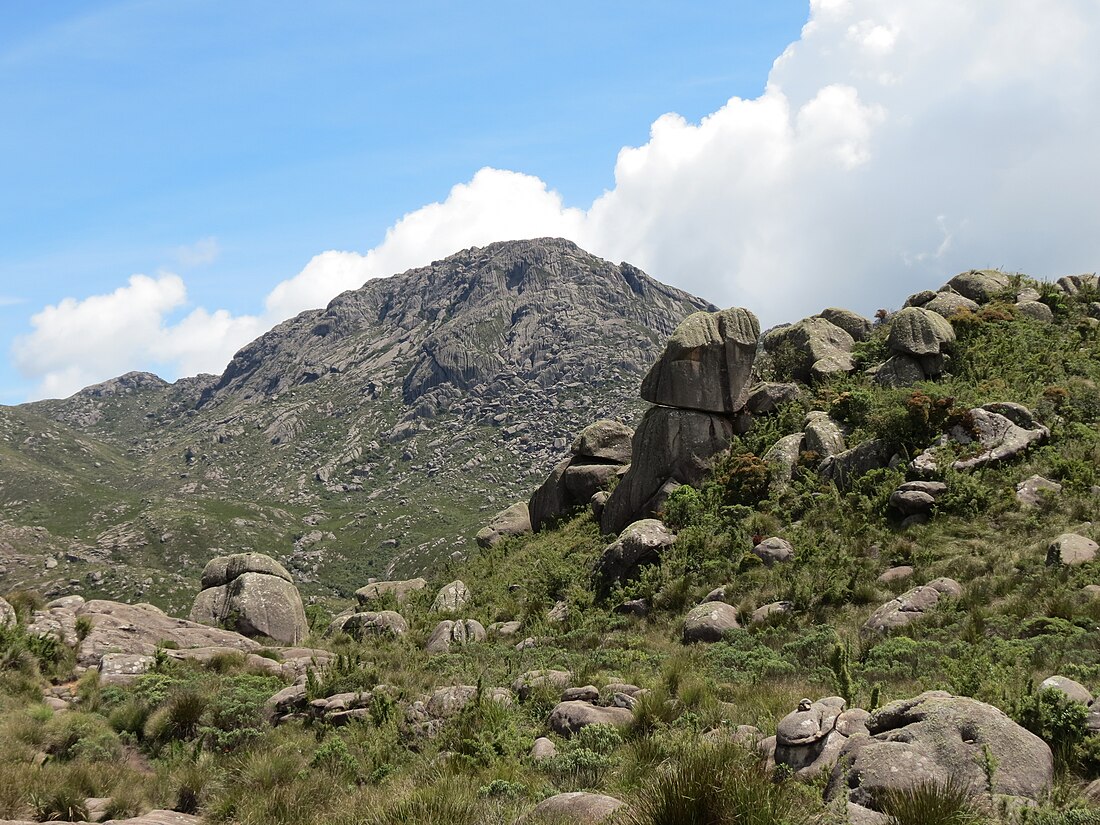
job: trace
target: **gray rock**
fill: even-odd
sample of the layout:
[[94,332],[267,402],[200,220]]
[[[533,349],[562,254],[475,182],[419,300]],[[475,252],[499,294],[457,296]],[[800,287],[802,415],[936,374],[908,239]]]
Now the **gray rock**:
[[629,726],[633,719],[631,710],[615,707],[599,707],[584,701],[566,701],[558,704],[551,713],[548,720],[548,725],[552,731],[566,737],[570,737],[586,726],[597,724],[606,724],[621,728]]
[[601,516],[601,531],[618,534],[631,522],[656,515],[657,508],[664,503],[660,493],[667,484],[699,484],[706,476],[716,455],[729,447],[734,434],[733,421],[727,416],[663,407],[653,407],[645,415],[635,435],[633,446],[633,460],[628,471],[608,498]]
[[707,602],[693,608],[686,616],[683,628],[683,642],[688,643],[702,642],[709,643],[721,641],[726,632],[740,627],[737,617],[737,610],[730,605],[720,602]]
[[852,480],[872,470],[887,467],[893,454],[888,442],[883,439],[872,439],[831,457],[822,462],[818,469],[819,474],[824,478],[831,481],[842,490],[846,490]]
[[441,588],[434,600],[431,607],[431,612],[458,612],[467,606],[471,599],[471,593],[465,584],[460,580],[456,580]]
[[1030,287],[1026,287],[1019,290],[1016,294],[1016,299],[1017,303],[1028,301],[1039,301],[1043,295],[1037,290]]
[[759,335],[759,324],[753,313],[741,308],[731,308],[716,313],[698,312],[687,317],[669,338],[664,351],[643,380],[641,391],[642,398],[652,403],[672,407],[718,413],[733,413],[745,406]]
[[1027,318],[1040,323],[1052,323],[1054,319],[1053,313],[1050,307],[1044,303],[1037,301],[1021,301],[1016,304],[1016,309],[1020,316]]
[[572,462],[572,458],[564,460],[554,467],[549,476],[532,495],[528,503],[530,523],[534,532],[538,532],[550,521],[562,515],[568,510],[570,499],[564,483],[564,475]]
[[1100,288],[1100,280],[1096,274],[1083,274],[1079,275],[1064,276],[1058,279],[1057,286],[1068,295],[1075,296],[1079,294],[1083,291],[1094,291]]
[[1040,506],[1048,496],[1056,495],[1062,491],[1062,485],[1045,478],[1040,475],[1034,475],[1016,484],[1016,498],[1024,508]]
[[528,534],[532,532],[532,527],[529,509],[526,501],[515,503],[498,513],[490,521],[476,536],[476,541],[479,546],[487,548],[493,546],[508,537]]
[[614,813],[626,805],[621,801],[609,796],[587,792],[566,792],[552,796],[542,801],[531,811],[516,821],[516,825],[535,825],[535,823],[555,823],[555,825],[582,825],[604,822],[610,819]]
[[17,621],[16,613],[13,607],[4,599],[0,596],[0,628],[6,627],[10,625],[15,625]]
[[221,619],[243,635],[269,637],[285,644],[298,644],[308,635],[308,626],[301,597],[296,587],[283,579],[262,573],[246,572],[233,579],[228,586],[227,599],[225,606],[226,613]]
[[1088,706],[1092,703],[1093,697],[1090,691],[1078,682],[1072,679],[1058,675],[1052,675],[1039,684],[1039,691],[1049,689],[1057,691],[1072,701]]
[[568,688],[562,692],[561,699],[562,702],[580,701],[594,703],[598,702],[600,695],[599,689],[592,685],[584,685],[586,686]]
[[910,515],[930,512],[935,503],[935,498],[926,492],[915,490],[894,490],[889,499],[889,504],[905,515]]
[[961,586],[951,578],[940,578],[921,586],[911,589],[876,609],[863,626],[865,631],[884,633],[895,628],[902,627],[920,619],[928,612],[936,608],[942,598],[958,598],[962,592]]
[[1064,533],[1053,540],[1049,545],[1046,562],[1049,565],[1077,566],[1094,560],[1098,549],[1098,544],[1087,537],[1074,533]]
[[649,614],[649,606],[645,599],[633,599],[622,602],[614,608],[614,612],[621,615],[627,615],[643,617]]
[[976,312],[980,307],[978,303],[960,294],[953,292],[938,292],[934,298],[920,307],[936,313],[947,319],[962,311]]
[[887,345],[894,352],[917,356],[939,355],[949,349],[956,340],[953,328],[941,315],[924,308],[909,307],[901,310],[892,317]]
[[802,395],[802,388],[796,383],[766,382],[752,386],[745,404],[745,410],[753,415],[767,415],[777,412],[780,406],[797,401]]
[[572,679],[572,673],[568,671],[552,669],[548,670],[533,670],[521,674],[512,685],[512,690],[522,701],[527,699],[533,691],[546,688],[561,691],[568,687]]
[[906,565],[891,567],[882,573],[876,580],[882,584],[889,584],[898,581],[902,581],[911,577],[914,572],[914,568]]
[[342,631],[355,638],[360,638],[376,635],[384,635],[401,636],[408,632],[408,625],[402,616],[394,611],[385,610],[377,612],[368,611],[355,613],[335,619],[329,627],[328,632]]
[[619,465],[629,463],[631,458],[631,444],[634,432],[630,427],[618,421],[603,419],[590,424],[578,435],[571,448],[572,454],[577,457],[598,459]]
[[837,372],[849,372],[855,367],[850,357],[854,341],[850,334],[824,318],[808,318],[791,325],[773,330],[764,337],[763,344],[768,354],[782,353],[792,360],[793,377],[803,381]]
[[563,600],[559,600],[546,612],[546,620],[548,624],[555,625],[563,624],[567,622],[570,616],[569,604]]
[[130,684],[141,675],[148,671],[154,664],[155,658],[149,655],[126,653],[107,653],[102,656],[99,666],[99,682],[101,686],[118,686]]
[[764,562],[765,566],[770,567],[777,563],[785,563],[794,560],[795,553],[789,542],[779,537],[768,537],[753,547],[752,552]]
[[908,297],[904,305],[906,307],[918,307],[925,306],[936,297],[939,293],[929,290],[923,290]]
[[293,580],[286,568],[269,556],[258,553],[240,553],[217,557],[208,562],[201,575],[201,589],[228,584],[244,573],[259,573],[274,576],[293,584]]
[[529,757],[532,761],[539,762],[554,758],[557,754],[557,749],[553,741],[545,737],[539,737],[534,742],[530,752]]
[[426,643],[425,650],[430,653],[440,653],[449,651],[453,646],[464,646],[469,643],[485,641],[487,635],[484,627],[474,619],[463,619],[456,621],[447,620],[439,622]]
[[783,615],[793,612],[794,606],[792,602],[788,601],[777,601],[762,606],[753,611],[751,615],[751,623],[758,624],[763,622],[774,616]]
[[[1020,405],[988,404],[980,408],[970,409],[968,416],[968,428],[957,424],[946,433],[945,440],[964,445],[977,443],[984,449],[976,455],[954,461],[951,467],[958,471],[967,471],[1013,459],[1035,445],[1044,442],[1049,436],[1049,430],[1044,426],[1035,422],[1031,413]],[[927,476],[938,472],[938,463],[936,447],[931,447],[919,455],[909,464],[914,473]],[[1030,420],[1033,426],[1029,427],[1022,426],[1008,416],[1021,420]]]
[[506,622],[496,622],[491,624],[487,629],[487,634],[489,638],[503,638],[515,636],[521,628],[521,622],[517,621],[508,621]]
[[1037,799],[1053,785],[1053,761],[1049,747],[1035,735],[1022,728],[997,709],[973,699],[932,691],[911,699],[891,703],[872,714],[867,724],[870,736],[854,736],[845,743],[829,783],[828,796],[846,795],[849,801],[874,809],[877,795],[886,790],[909,788],[924,783],[960,782],[975,794],[985,792],[987,777],[982,767],[985,748],[998,763],[992,786],[993,793]]
[[816,411],[807,414],[804,424],[803,450],[815,452],[822,459],[841,453],[846,449],[844,434],[841,426],[824,412]]
[[676,542],[676,534],[669,530],[659,519],[644,519],[628,525],[620,534],[617,540],[606,547],[596,565],[596,576],[605,587],[614,582],[624,580],[634,573],[640,566],[660,563],[662,552]]
[[882,364],[868,371],[876,383],[881,386],[893,388],[908,387],[925,380],[927,377],[918,359],[912,356],[904,354],[895,354]]
[[801,453],[802,444],[804,439],[804,433],[799,432],[781,438],[767,450],[762,458],[763,462],[768,466],[772,486],[776,488],[783,488],[791,481]]
[[402,580],[373,582],[355,591],[355,595],[359,605],[366,606],[382,597],[392,593],[399,604],[406,602],[410,595],[427,587],[427,581],[420,577],[412,579]]
[[831,307],[822,311],[819,316],[839,327],[849,334],[856,341],[864,341],[870,338],[873,328],[872,321],[850,310],[839,308]]
[[562,481],[571,507],[589,501],[597,493],[606,490],[617,476],[622,465],[606,463],[580,463],[575,459],[566,469],[562,477]]
[[980,304],[987,303],[999,294],[1004,292],[1010,288],[1011,282],[1009,276],[1002,272],[995,270],[971,270],[957,275],[950,280],[947,285],[956,292]]

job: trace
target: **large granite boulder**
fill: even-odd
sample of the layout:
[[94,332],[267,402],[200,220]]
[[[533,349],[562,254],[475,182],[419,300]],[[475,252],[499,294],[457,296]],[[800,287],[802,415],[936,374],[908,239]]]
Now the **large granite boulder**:
[[399,604],[403,603],[414,593],[426,588],[428,583],[425,579],[420,577],[412,579],[372,582],[354,592],[359,606],[365,606],[386,596],[392,594]]
[[1094,541],[1085,536],[1075,533],[1064,533],[1055,538],[1048,547],[1046,562],[1049,565],[1076,566],[1088,563],[1094,560],[1100,546]]
[[923,368],[920,360],[910,355],[900,353],[893,355],[881,364],[869,369],[867,373],[875,382],[884,387],[897,388],[911,386],[928,378]]
[[666,485],[699,484],[706,476],[716,455],[728,448],[734,435],[734,422],[729,416],[665,407],[652,407],[645,415],[633,439],[632,460],[629,469],[609,497],[601,514],[601,528],[604,533],[618,534],[630,523],[639,519],[656,516],[664,500],[660,493]]
[[782,437],[765,452],[762,460],[768,468],[771,486],[777,490],[786,487],[792,479],[799,460],[804,439],[804,433],[799,432]]
[[782,405],[797,401],[802,396],[803,390],[799,384],[791,382],[764,382],[751,387],[745,405],[745,411],[754,416],[771,414],[777,412]]
[[770,766],[782,765],[791,769],[799,778],[812,779],[833,768],[845,743],[854,735],[867,733],[866,724],[870,714],[859,708],[847,710],[845,699],[832,695],[812,702],[808,699],[801,700],[797,708],[778,723],[776,736],[761,740],[760,746]]
[[956,339],[952,325],[941,315],[924,308],[910,307],[899,311],[891,318],[889,335],[887,344],[891,351],[918,357],[942,355],[953,345]]
[[677,328],[668,340],[664,351],[642,381],[641,397],[654,404],[719,413],[734,413],[745,406],[759,335],[759,324],[753,313],[741,308],[730,308],[717,313],[699,312],[688,316]]
[[1050,749],[1041,739],[1020,726],[997,708],[970,698],[956,697],[941,691],[930,691],[911,699],[893,702],[873,713],[866,723],[869,736],[852,737],[844,744],[829,783],[828,796],[846,795],[849,801],[876,810],[882,793],[891,789],[904,789],[926,784],[960,783],[976,794],[986,791],[988,779],[984,766],[987,753],[998,765],[992,776],[992,790],[995,794],[1037,799],[1053,786],[1053,761]]
[[633,721],[633,714],[630,710],[619,707],[601,707],[585,701],[561,701],[551,712],[547,723],[550,729],[562,736],[570,737],[586,726],[597,724],[606,724],[621,728],[627,727]]
[[486,548],[491,547],[508,537],[532,533],[532,529],[528,501],[523,501],[515,503],[498,513],[490,521],[476,536],[476,541],[479,546]]
[[802,449],[814,453],[822,459],[838,454],[846,450],[845,436],[840,424],[823,411],[811,411],[806,415],[803,426],[804,434],[802,445]]
[[1049,436],[1049,429],[1038,422],[1027,408],[1015,403],[995,402],[968,411],[965,424],[956,424],[933,446],[925,450],[910,462],[910,470],[918,476],[930,477],[939,473],[938,448],[952,442],[962,445],[976,444],[981,449],[973,455],[955,460],[951,466],[958,471],[969,471],[1015,458],[1033,446],[1044,442]]
[[795,378],[804,381],[840,372],[849,372],[855,367],[850,354],[855,341],[850,334],[835,324],[821,317],[803,319],[793,324],[773,330],[764,337],[763,344],[766,351],[773,356],[781,354],[791,360],[790,367]]
[[841,308],[831,307],[822,311],[818,316],[830,322],[844,330],[856,341],[865,341],[870,338],[873,330],[873,322],[853,311]]
[[946,319],[949,319],[960,312],[965,311],[974,312],[980,308],[978,303],[960,294],[948,291],[937,293],[933,299],[922,305],[923,309],[937,313]]
[[439,623],[430,635],[425,646],[425,650],[430,653],[443,653],[456,646],[460,647],[470,643],[484,641],[486,637],[486,631],[479,621],[471,619],[464,619],[456,621],[445,620]]
[[552,823],[556,825],[586,825],[604,822],[610,819],[614,813],[625,806],[623,802],[610,796],[588,792],[578,791],[559,793],[544,800],[528,813],[516,820],[515,825],[535,825],[539,823]]
[[1008,275],[1000,271],[988,270],[972,270],[958,274],[949,281],[944,289],[950,289],[980,304],[987,303],[999,294],[1009,290],[1012,281]]
[[723,602],[713,601],[701,604],[692,609],[685,618],[682,634],[684,642],[689,644],[698,642],[711,643],[721,641],[727,632],[740,627],[736,608]]
[[288,572],[274,559],[259,553],[243,553],[214,558],[205,566],[202,576],[203,588],[197,596],[190,615],[192,621],[213,625],[223,624],[247,636],[265,636],[286,644],[298,644],[309,632],[301,597]]
[[571,448],[573,456],[583,459],[595,459],[621,465],[630,462],[631,444],[634,432],[630,427],[618,421],[606,419],[601,419],[585,427],[577,437]]
[[893,629],[905,626],[924,617],[926,613],[936,608],[943,598],[958,598],[962,593],[962,588],[955,580],[944,577],[907,591],[876,609],[864,624],[863,629],[868,632],[885,633]]
[[641,566],[659,563],[665,549],[676,542],[676,534],[669,530],[662,521],[655,519],[643,519],[629,525],[620,534],[616,541],[606,547],[596,565],[596,578],[605,589],[615,582],[627,579]]

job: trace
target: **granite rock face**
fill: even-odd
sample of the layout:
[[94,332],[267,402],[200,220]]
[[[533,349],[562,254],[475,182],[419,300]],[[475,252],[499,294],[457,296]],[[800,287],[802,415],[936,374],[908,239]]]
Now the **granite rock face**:
[[286,644],[298,644],[309,632],[300,594],[283,566],[268,556],[256,553],[244,553],[214,558],[205,566],[202,576],[202,589],[197,596],[190,615],[191,620],[209,625],[226,624],[246,636],[266,636]]

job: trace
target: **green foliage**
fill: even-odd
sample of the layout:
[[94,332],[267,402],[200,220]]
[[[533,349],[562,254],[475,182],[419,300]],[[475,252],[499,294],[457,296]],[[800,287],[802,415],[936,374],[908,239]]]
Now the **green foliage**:
[[882,811],[893,818],[897,825],[978,825],[986,821],[974,808],[970,798],[969,789],[966,784],[950,780],[942,784],[933,782],[917,784],[909,787],[888,789],[876,801]]
[[1060,691],[1053,689],[1044,689],[1025,698],[1017,710],[1016,719],[1021,725],[1046,741],[1053,752],[1056,770],[1064,772],[1075,766],[1078,759],[1078,749],[1085,739],[1087,710],[1085,706],[1071,700]]
[[88,810],[82,795],[70,788],[65,787],[50,791],[38,793],[32,796],[32,805],[36,818],[40,821],[86,821],[88,817]]

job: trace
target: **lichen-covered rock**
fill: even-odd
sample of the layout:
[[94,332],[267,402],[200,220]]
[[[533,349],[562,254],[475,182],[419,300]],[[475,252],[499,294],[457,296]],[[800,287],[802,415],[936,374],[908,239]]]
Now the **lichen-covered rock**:
[[12,606],[4,599],[0,596],[0,628],[15,624],[17,620],[16,612]]
[[927,377],[918,359],[910,355],[898,353],[892,356],[883,363],[869,370],[868,374],[881,386],[895,388],[911,386],[926,379]]
[[752,551],[768,568],[778,563],[784,563],[792,561],[795,555],[793,548],[787,540],[779,537],[768,537],[756,544]]
[[793,478],[794,470],[799,460],[805,433],[798,432],[779,439],[765,453],[761,460],[768,466],[771,485],[775,488],[782,488],[788,485]]
[[734,424],[729,416],[665,407],[653,407],[646,414],[634,436],[632,458],[629,469],[609,497],[600,516],[602,532],[618,534],[633,521],[654,516],[662,503],[661,492],[666,485],[699,484],[709,471],[715,456],[728,448],[734,435]]
[[1050,788],[1053,780],[1053,761],[1050,748],[1038,737],[1018,725],[997,708],[967,697],[955,697],[940,691],[930,691],[912,699],[891,703],[873,713],[867,723],[869,735],[849,738],[831,775],[828,796],[846,795],[850,802],[875,809],[884,790],[910,788],[923,784],[955,781],[976,794],[985,792],[989,778],[983,766],[990,755],[998,766],[992,774],[992,791],[996,794],[1037,799]]
[[102,656],[99,665],[99,685],[104,686],[113,686],[126,685],[131,683],[151,668],[155,661],[154,656],[131,653],[107,653]]
[[1062,491],[1062,485],[1036,474],[1016,484],[1016,498],[1020,503],[1022,507],[1036,507],[1042,504],[1047,497],[1056,495]]
[[987,303],[999,294],[1009,290],[1012,281],[1008,275],[1000,271],[988,270],[972,270],[958,274],[950,280],[946,286],[958,293],[980,304]]
[[516,825],[536,825],[536,823],[554,823],[554,825],[586,825],[604,822],[611,818],[614,813],[624,807],[625,803],[612,797],[601,794],[579,791],[556,794],[542,801],[531,811],[516,821]]
[[570,450],[575,457],[596,459],[619,465],[629,463],[631,455],[631,444],[634,432],[629,426],[615,420],[601,419],[585,427],[577,437]]
[[751,615],[751,624],[758,624],[768,620],[775,616],[779,616],[793,612],[794,608],[793,602],[782,600],[769,603],[755,609]]
[[385,610],[376,612],[372,611],[357,612],[338,617],[329,625],[328,632],[332,633],[341,631],[355,638],[361,638],[374,635],[386,635],[401,636],[408,632],[408,624],[401,615],[394,611]]
[[491,547],[508,537],[528,534],[532,532],[532,528],[528,502],[522,501],[513,504],[496,515],[490,521],[476,536],[476,543],[482,547]]
[[688,316],[677,328],[668,340],[664,351],[643,380],[641,391],[642,398],[652,403],[672,407],[718,413],[734,413],[745,406],[759,335],[759,324],[754,314],[742,308],[733,308],[714,313],[700,312]]
[[824,318],[817,317],[804,319],[794,324],[773,330],[764,337],[763,344],[766,351],[773,356],[780,354],[791,361],[790,366],[795,378],[804,381],[838,372],[849,372],[855,367],[850,355],[855,341],[850,334]]
[[472,597],[468,587],[460,580],[456,580],[440,588],[431,606],[432,612],[456,612],[466,607],[469,603]]
[[764,382],[751,387],[745,405],[745,410],[749,413],[757,416],[775,413],[783,405],[796,401],[801,397],[803,389],[796,383]]
[[1051,309],[1047,304],[1037,301],[1022,301],[1015,305],[1016,309],[1020,316],[1024,317],[1039,323],[1052,323],[1054,319],[1053,313]]
[[705,602],[692,609],[685,618],[683,629],[683,641],[688,644],[699,642],[711,643],[721,641],[726,632],[740,627],[737,616],[737,610],[730,605],[722,602]]
[[1088,706],[1092,703],[1093,697],[1091,693],[1084,685],[1070,678],[1058,675],[1052,675],[1039,684],[1039,691],[1050,689],[1057,691],[1070,700]]
[[298,644],[309,632],[301,597],[286,569],[274,559],[260,553],[241,553],[213,558],[205,567],[202,576],[202,590],[197,595],[190,614],[190,620],[206,624],[224,624],[245,635],[269,637],[285,644]]
[[822,311],[819,316],[832,323],[845,331],[856,341],[864,341],[870,338],[873,328],[873,324],[871,320],[864,317],[853,311],[841,308],[831,307]]
[[633,713],[629,710],[617,707],[600,707],[585,701],[564,701],[555,706],[548,719],[550,729],[563,736],[570,737],[586,726],[597,724],[604,724],[622,728],[626,727],[633,721]]
[[1074,533],[1064,533],[1055,538],[1049,545],[1046,562],[1050,565],[1076,566],[1090,562],[1094,560],[1099,549],[1098,544],[1087,537]]
[[940,315],[925,308],[908,307],[901,310],[891,318],[889,335],[886,343],[892,351],[919,357],[942,354],[954,344],[956,338],[952,325]]
[[938,448],[950,442],[963,445],[976,444],[983,448],[977,454],[955,460],[951,466],[958,471],[967,471],[1013,459],[1033,446],[1044,442],[1049,436],[1049,429],[1036,421],[1028,409],[1016,404],[992,403],[968,411],[965,424],[953,425],[936,445],[925,450],[910,462],[912,472],[925,478],[939,473]]
[[626,579],[641,566],[659,563],[662,553],[676,541],[676,534],[667,528],[663,522],[657,519],[642,519],[625,527],[616,541],[606,547],[596,565],[596,576],[604,586]]
[[942,598],[958,598],[962,593],[962,587],[952,579],[944,577],[934,580],[926,585],[913,588],[878,608],[868,619],[863,626],[865,631],[884,633],[892,629],[907,625],[921,618],[936,607]]
[[962,311],[975,312],[981,307],[978,303],[958,293],[945,291],[937,293],[934,298],[922,305],[923,309],[934,312],[948,319]]
[[276,560],[264,554],[249,552],[216,557],[207,563],[201,575],[201,589],[228,584],[244,573],[259,573],[276,577],[292,583],[293,579],[287,570]]
[[1100,277],[1095,274],[1083,274],[1077,275],[1064,276],[1058,279],[1057,286],[1068,295],[1075,296],[1079,294],[1083,291],[1095,291],[1100,288]]
[[803,428],[803,449],[816,454],[823,459],[842,452],[846,449],[844,433],[839,423],[830,418],[827,413],[820,411],[811,411],[805,418]]
[[438,623],[426,642],[425,650],[430,653],[440,653],[449,651],[454,646],[464,646],[469,643],[485,641],[487,635],[484,627],[477,621],[470,618],[456,621],[446,620]]
[[822,462],[818,469],[819,474],[824,478],[833,482],[839,489],[846,490],[854,479],[872,470],[887,467],[894,452],[886,439],[872,439],[828,458]]
[[361,606],[365,606],[391,593],[399,604],[404,603],[410,595],[427,587],[428,583],[425,579],[420,577],[414,579],[373,582],[355,591],[356,599]]

